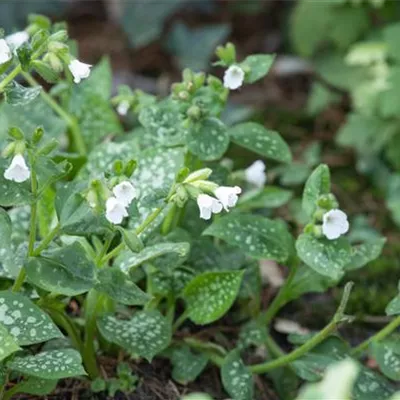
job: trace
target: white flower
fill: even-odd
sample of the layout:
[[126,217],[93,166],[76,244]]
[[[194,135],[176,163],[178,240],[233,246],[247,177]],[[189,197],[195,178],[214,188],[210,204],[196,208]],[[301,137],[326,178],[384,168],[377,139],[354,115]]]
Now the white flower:
[[232,65],[225,71],[224,76],[224,86],[229,89],[233,90],[237,89],[242,86],[244,79],[244,72],[240,67],[236,65]]
[[242,191],[240,187],[236,186],[235,187],[231,187],[219,186],[214,192],[217,198],[222,204],[225,210],[228,211],[230,210],[228,209],[235,206],[238,200],[238,196],[241,192]]
[[259,160],[257,160],[250,166],[245,170],[245,177],[248,182],[253,184],[258,187],[263,187],[267,179],[265,172],[266,167],[263,161]]
[[90,74],[92,65],[83,63],[76,59],[72,61],[71,61],[68,67],[74,78],[74,82],[78,84],[79,83],[80,83],[82,79],[88,78]]
[[7,36],[5,39],[9,46],[14,50],[18,49],[20,46],[29,40],[29,34],[25,31],[20,31]]
[[4,39],[0,39],[0,65],[5,63],[12,59],[12,53],[7,43]]
[[128,112],[130,108],[130,104],[127,100],[120,102],[117,107],[117,111],[119,115],[123,116],[127,115]]
[[16,154],[13,158],[9,167],[5,170],[4,175],[5,179],[13,181],[20,183],[26,181],[30,176],[30,170],[26,163],[24,157],[20,154]]
[[329,240],[333,240],[338,238],[349,230],[349,223],[347,219],[347,215],[342,211],[338,209],[332,209],[323,215],[323,219],[322,232]]
[[123,181],[117,185],[113,188],[113,192],[117,200],[126,207],[128,207],[132,201],[133,200],[137,197],[137,191],[135,187],[128,181]]
[[207,220],[211,218],[212,213],[216,214],[221,212],[223,207],[221,203],[216,199],[215,198],[205,194],[200,194],[197,198],[197,203],[200,210],[200,218]]
[[114,224],[119,224],[123,221],[124,217],[128,217],[128,213],[124,205],[114,197],[111,197],[107,199],[106,204],[106,217],[108,221]]

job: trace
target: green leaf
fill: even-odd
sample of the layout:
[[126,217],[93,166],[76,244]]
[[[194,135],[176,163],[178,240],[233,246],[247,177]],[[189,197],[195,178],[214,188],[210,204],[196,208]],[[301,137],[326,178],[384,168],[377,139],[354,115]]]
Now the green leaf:
[[239,340],[238,347],[242,349],[248,348],[252,345],[257,346],[262,346],[266,343],[268,338],[267,329],[266,325],[261,321],[253,319],[248,322],[242,326],[239,335]]
[[175,242],[166,242],[164,243],[160,243],[153,245],[147,247],[140,252],[136,253],[127,252],[122,254],[116,259],[116,264],[123,272],[128,273],[132,269],[134,269],[146,262],[148,262],[164,255],[171,253],[176,253],[179,257],[186,258],[189,252],[190,248],[189,243],[183,242],[173,243]]
[[391,379],[396,381],[400,381],[400,348],[399,337],[395,335],[395,337],[376,342],[372,342],[371,347],[371,354],[375,359],[384,375]]
[[131,281],[127,275],[115,267],[98,270],[97,277],[98,281],[95,286],[95,289],[100,292],[103,292],[119,303],[126,305],[144,305],[151,300],[151,296],[141,290],[135,283]]
[[7,103],[13,106],[24,106],[32,101],[41,93],[42,87],[40,86],[29,88],[27,88],[19,84],[15,80],[11,84],[6,87],[5,92],[5,99]]
[[298,255],[302,261],[317,272],[332,279],[337,280],[343,276],[345,267],[351,260],[351,248],[346,238],[342,237],[335,240],[329,240],[324,238],[318,239],[310,234],[303,233],[298,238],[296,242],[296,247]]
[[394,395],[395,390],[385,378],[368,368],[362,367],[353,389],[353,396],[354,400],[367,400],[388,399],[393,393]]
[[6,291],[0,291],[0,321],[8,330],[15,340],[18,345],[23,346],[44,342],[51,339],[63,337],[60,331],[47,314],[46,314],[38,307],[26,297],[20,294]]
[[86,373],[82,366],[82,360],[79,352],[73,349],[59,349],[42,352],[33,356],[17,357],[7,364],[10,369],[25,375],[31,376],[44,379],[53,380],[84,375],[86,375]]
[[55,389],[57,385],[58,381],[49,379],[42,379],[34,377],[29,377],[28,379],[22,382],[18,383],[18,392],[23,393],[30,394],[38,396],[45,396],[51,394]]
[[7,212],[0,207],[0,235],[1,239],[0,244],[0,259],[3,264],[6,259],[15,255],[12,250],[12,242],[11,238],[12,232],[12,227],[11,220]]
[[253,83],[257,81],[267,75],[275,59],[275,55],[271,54],[254,54],[256,55],[251,55],[245,58],[243,62],[239,64],[241,68],[249,69],[249,71],[245,76],[245,83]]
[[172,349],[171,362],[173,366],[172,374],[172,378],[177,382],[184,385],[188,384],[190,382],[195,381],[207,365],[208,359],[205,355],[200,353],[196,354],[191,351],[189,346],[184,345],[181,347],[176,347]]
[[218,219],[202,233],[204,234],[217,237],[224,240],[230,245],[239,247],[245,253],[249,256],[259,259],[272,259],[281,262],[285,262],[289,256],[292,248],[292,239],[285,225],[280,221],[275,221],[261,216],[248,214],[236,214],[232,213]]
[[251,372],[244,364],[240,357],[240,354],[238,350],[234,350],[227,355],[221,368],[221,377],[224,388],[232,398],[232,400],[252,400],[254,395],[253,380]]
[[278,208],[282,206],[288,202],[292,198],[293,192],[276,186],[268,186],[260,190],[254,190],[246,192],[239,197],[238,207],[243,210],[247,210],[267,208]]
[[235,271],[231,272],[207,272],[197,276],[186,286],[182,293],[182,296],[186,303],[186,311],[190,319],[197,324],[204,325],[213,322],[223,316],[230,308],[233,304],[239,291],[243,275],[243,271]]
[[390,302],[387,306],[385,310],[386,314],[390,316],[400,314],[400,280],[398,286],[399,290],[399,294],[393,299]]
[[277,132],[270,130],[259,124],[254,122],[245,122],[229,128],[228,133],[232,141],[238,145],[248,149],[264,157],[284,163],[289,163],[292,159],[290,149],[284,140]]
[[376,238],[378,239],[373,239],[352,247],[351,260],[349,264],[345,266],[345,270],[353,270],[358,269],[364,266],[370,262],[378,258],[380,255],[386,242],[386,238]]
[[97,323],[98,328],[105,339],[120,346],[126,350],[145,358],[151,363],[152,358],[166,348],[170,344],[171,338],[171,328],[170,324],[165,317],[155,310],[149,310],[135,313],[130,320],[119,320],[115,317],[111,315],[107,315],[100,318]]
[[396,22],[397,23],[392,23],[385,26],[383,30],[383,37],[388,47],[388,55],[396,61],[400,61],[400,51],[398,47],[398,39],[400,32],[400,23]]
[[216,160],[222,157],[228,148],[229,144],[229,137],[227,132],[227,128],[218,118],[207,118],[193,125],[189,132],[187,139],[187,144],[189,151],[204,161],[209,161]]
[[329,168],[326,164],[321,164],[314,170],[306,182],[303,193],[302,204],[303,209],[307,214],[311,218],[313,214],[317,208],[317,202],[319,198],[322,194],[326,194],[330,193],[330,173]]
[[0,350],[0,362],[2,361],[10,355],[20,350],[20,348],[16,342],[14,338],[8,331],[4,325],[0,323],[0,341],[1,345]]

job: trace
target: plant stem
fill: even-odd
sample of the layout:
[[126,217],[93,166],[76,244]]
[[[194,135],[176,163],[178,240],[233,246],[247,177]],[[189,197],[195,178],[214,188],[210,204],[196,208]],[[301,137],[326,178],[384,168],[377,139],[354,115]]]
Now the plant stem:
[[266,325],[269,325],[272,320],[283,306],[285,305],[287,301],[286,298],[288,289],[289,289],[298,269],[298,262],[294,262],[290,270],[289,275],[285,282],[281,287],[278,293],[273,300],[266,311],[260,316],[260,320]]
[[174,332],[180,327],[187,318],[188,316],[188,312],[185,310],[177,319],[173,325],[172,330]]
[[388,324],[374,335],[360,344],[360,345],[353,349],[352,354],[352,355],[356,356],[360,356],[369,346],[372,342],[376,342],[382,340],[389,335],[394,331],[400,326],[400,315],[395,318]]
[[[28,258],[34,256],[34,247],[36,239],[36,230],[37,208],[37,194],[38,186],[34,163],[31,163],[31,190],[33,197],[33,201],[31,204],[30,227],[29,235],[28,250]],[[24,266],[22,266],[12,288],[12,292],[16,292],[20,290],[26,277],[26,272]]]
[[345,287],[343,296],[340,304],[334,316],[327,326],[301,346],[289,353],[271,361],[255,365],[249,367],[252,372],[256,374],[262,374],[274,369],[285,366],[291,363],[304,355],[327,338],[332,333],[336,330],[338,324],[342,322],[349,321],[349,319],[344,313],[353,284],[351,281]]
[[113,233],[112,235],[109,235],[104,244],[102,249],[97,257],[95,261],[95,263],[99,268],[102,264],[102,260],[103,258],[106,254],[109,248],[114,237]]
[[[86,145],[83,139],[81,131],[77,122],[74,117],[65,111],[46,91],[42,90],[40,94],[44,101],[66,122],[69,127],[77,150],[79,154],[85,156],[87,153]],[[39,85],[37,81],[27,72],[21,72],[27,82],[34,87]]]
[[162,224],[161,228],[161,232],[163,235],[167,235],[173,228],[174,223],[177,212],[177,205],[173,204],[167,214]]
[[40,255],[43,250],[45,250],[52,241],[58,234],[61,226],[59,222],[48,234],[42,241],[35,250],[34,250],[32,255],[36,257]]
[[0,82],[0,92],[4,91],[4,88],[21,72],[22,72],[22,68],[20,64],[14,68],[9,74],[9,75],[4,78],[2,82]]

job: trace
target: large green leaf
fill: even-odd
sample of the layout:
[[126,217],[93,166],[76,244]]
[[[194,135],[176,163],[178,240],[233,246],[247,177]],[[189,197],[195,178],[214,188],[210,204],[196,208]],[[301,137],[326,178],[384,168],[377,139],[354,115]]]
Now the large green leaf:
[[342,237],[335,240],[330,240],[323,238],[319,239],[310,234],[303,233],[297,239],[296,244],[297,254],[306,264],[317,272],[332,279],[337,280],[343,276],[345,267],[351,260],[351,248],[347,239]]
[[18,357],[9,362],[7,365],[11,370],[26,375],[43,379],[54,380],[82,375],[86,375],[86,373],[82,366],[82,360],[79,352],[73,349],[58,349],[56,350],[45,351],[32,356]]
[[21,393],[30,394],[38,396],[45,396],[53,392],[57,385],[58,381],[56,380],[36,378],[37,377],[29,377],[28,379],[18,384],[18,392]]
[[16,342],[13,336],[11,335],[3,324],[0,324],[0,344],[1,342],[0,351],[0,362],[2,361],[10,355],[20,350],[20,348]]
[[156,310],[152,310],[136,312],[129,320],[120,320],[111,315],[105,315],[98,320],[97,325],[104,338],[113,343],[117,344],[126,350],[137,355],[144,357],[151,363],[152,358],[166,348],[170,344],[171,336],[171,326],[167,319]]
[[292,249],[292,239],[286,227],[282,222],[271,220],[262,216],[247,214],[229,214],[218,219],[202,233],[205,235],[209,235],[217,237],[224,240],[230,245],[239,247],[243,252],[252,257],[259,259],[273,259],[282,262],[286,261]]
[[243,275],[243,271],[234,271],[232,272],[207,272],[197,276],[183,289],[182,296],[186,303],[186,311],[190,319],[197,324],[203,325],[213,322],[223,316],[230,308],[234,302],[239,291]]
[[39,86],[30,88],[29,87],[25,87],[19,84],[15,80],[11,84],[6,87],[5,94],[5,98],[7,103],[13,106],[24,106],[28,104],[36,98],[40,93],[43,87]]
[[240,357],[240,354],[238,350],[234,350],[227,355],[221,368],[221,377],[224,388],[232,398],[232,400],[252,400],[254,395],[253,380],[251,372],[244,364]]
[[400,344],[398,335],[392,338],[386,339],[382,341],[374,342],[373,341],[371,345],[372,355],[378,364],[382,372],[389,378],[393,380],[400,381]]
[[396,22],[384,26],[386,27],[383,30],[383,37],[388,47],[388,50],[389,56],[398,61],[400,60],[400,51],[398,47],[398,39],[400,32],[400,23]]
[[288,163],[293,159],[290,150],[287,144],[277,132],[270,130],[259,124],[254,122],[245,122],[229,128],[228,133],[233,142],[254,152],[264,157],[281,162]]
[[189,151],[201,159],[201,160],[208,161],[216,160],[222,157],[228,148],[229,144],[229,137],[227,132],[227,128],[218,118],[207,118],[193,125],[189,131],[189,134],[187,138],[187,144]]
[[7,291],[0,291],[0,321],[7,329],[18,345],[23,346],[47,341],[51,339],[63,337],[60,331],[52,321],[48,315],[27,298],[20,294]]
[[386,238],[379,238],[375,239],[372,239],[356,246],[352,247],[351,260],[349,264],[344,268],[347,270],[351,270],[358,269],[364,266],[379,257],[386,242]]

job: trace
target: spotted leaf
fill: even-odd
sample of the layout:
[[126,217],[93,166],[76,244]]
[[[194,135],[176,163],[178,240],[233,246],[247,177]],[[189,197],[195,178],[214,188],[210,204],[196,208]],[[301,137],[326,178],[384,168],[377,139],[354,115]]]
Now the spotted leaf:
[[275,55],[271,54],[255,54],[247,57],[240,65],[244,69],[250,71],[246,73],[245,80],[246,83],[253,83],[267,75],[275,59]]
[[243,271],[235,271],[233,272],[207,272],[197,276],[186,286],[182,293],[182,296],[186,303],[186,310],[190,319],[197,324],[208,324],[222,317],[230,308],[234,302],[238,294],[243,276]]
[[375,238],[367,241],[352,248],[351,260],[349,264],[344,268],[347,270],[352,270],[360,268],[379,257],[385,244],[386,240],[385,238]]
[[7,357],[20,349],[14,338],[8,331],[5,327],[4,325],[0,324],[0,344],[1,342],[0,351],[0,361],[4,360]]
[[385,341],[374,342],[373,341],[371,345],[372,355],[378,364],[382,372],[389,378],[393,380],[400,381],[400,345],[398,336],[393,338],[384,340]]

